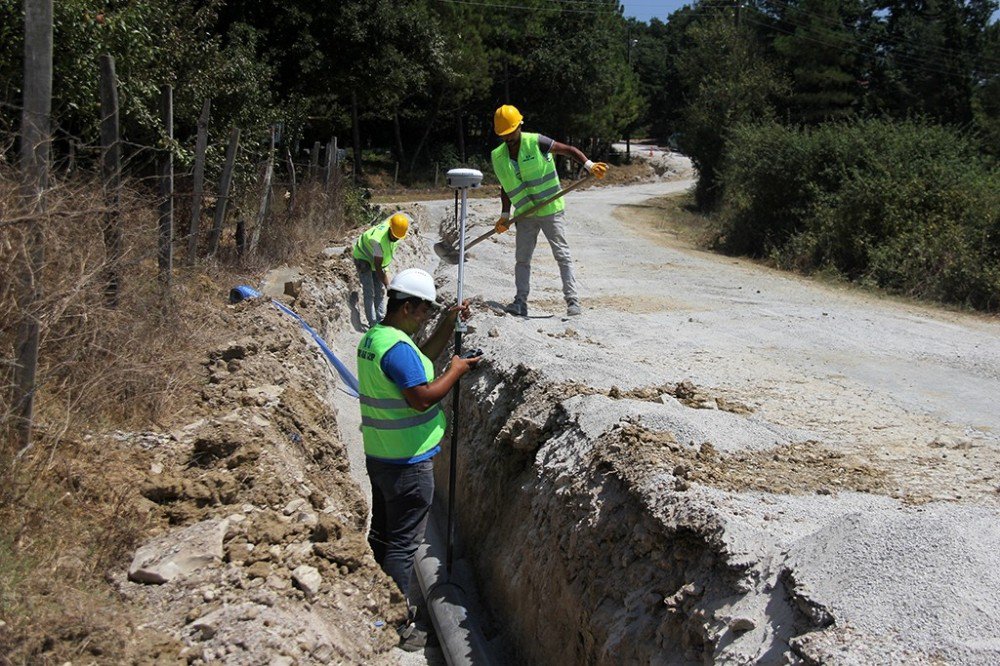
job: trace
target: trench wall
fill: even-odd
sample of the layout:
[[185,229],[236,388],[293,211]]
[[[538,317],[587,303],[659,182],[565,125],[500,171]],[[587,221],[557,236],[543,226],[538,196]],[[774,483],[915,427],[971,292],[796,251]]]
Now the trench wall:
[[[750,627],[732,625],[731,618],[717,612],[762,585],[761,574],[751,563],[734,561],[720,538],[724,528],[715,515],[668,488],[676,481],[669,472],[654,467],[621,442],[613,425],[605,433],[584,432],[574,411],[582,402],[553,387],[544,387],[536,373],[521,366],[505,372],[486,366],[463,379],[459,452],[458,527],[480,578],[481,588],[520,659],[537,664],[715,663],[722,649]],[[447,488],[448,446],[436,465],[438,487]],[[769,637],[774,646],[757,653],[776,657],[786,644]],[[789,606],[780,586],[769,590],[783,610]],[[791,617],[786,631],[804,629],[802,617]]]

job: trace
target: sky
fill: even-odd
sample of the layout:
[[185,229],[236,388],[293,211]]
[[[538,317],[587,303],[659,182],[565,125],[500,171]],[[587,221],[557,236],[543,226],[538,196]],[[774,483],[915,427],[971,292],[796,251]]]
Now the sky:
[[[625,17],[634,17],[642,21],[648,22],[651,18],[656,17],[665,22],[670,13],[687,4],[691,4],[695,0],[620,0],[625,9],[624,13]],[[1000,9],[992,15],[992,22],[1000,21]]]
[[659,18],[662,21],[666,21],[667,16],[677,9],[687,4],[689,4],[694,0],[620,0],[625,9],[624,14],[627,17],[634,17],[642,21],[648,22],[653,17]]

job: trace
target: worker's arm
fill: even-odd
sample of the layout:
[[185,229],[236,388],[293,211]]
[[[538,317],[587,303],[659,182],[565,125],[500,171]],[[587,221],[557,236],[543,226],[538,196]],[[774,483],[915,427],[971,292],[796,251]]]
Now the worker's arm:
[[499,234],[505,233],[510,228],[509,219],[510,217],[511,201],[504,189],[501,187],[501,197],[502,211],[500,216],[495,225],[495,231]]
[[[426,410],[441,400],[461,377],[479,362],[480,357],[465,359],[455,355],[447,370],[439,377],[429,383],[411,387],[401,390],[410,407],[421,411]],[[436,358],[444,349],[454,328],[456,318],[461,315],[465,321],[470,315],[467,299],[461,306],[454,306],[441,321],[435,331],[421,347],[421,351],[430,358]]]
[[598,178],[603,178],[608,168],[607,164],[601,162],[595,163],[590,161],[583,152],[571,145],[553,141],[552,145],[549,152],[571,158],[587,169],[592,174]]
[[481,357],[465,359],[458,356],[454,356],[450,365],[446,372],[428,384],[424,384],[401,390],[409,406],[420,411],[425,411],[443,399],[459,379],[463,375],[471,369],[480,361]]
[[375,260],[379,262],[377,267],[374,270],[376,276],[381,282],[387,290],[389,284],[389,280],[387,275],[384,269],[381,265],[381,256]]
[[430,359],[436,359],[444,350],[449,341],[454,330],[457,317],[462,315],[463,321],[468,320],[471,314],[468,306],[469,302],[467,298],[461,306],[457,305],[450,308],[447,314],[442,318],[434,332],[420,347],[422,352]]

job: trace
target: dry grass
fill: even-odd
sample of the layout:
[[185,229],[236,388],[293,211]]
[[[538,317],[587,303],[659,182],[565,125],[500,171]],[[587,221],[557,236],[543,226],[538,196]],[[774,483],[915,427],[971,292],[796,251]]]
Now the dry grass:
[[[176,415],[190,405],[201,380],[199,362],[209,341],[228,334],[220,309],[232,284],[251,283],[271,264],[315,253],[327,241],[350,225],[352,191],[338,186],[327,191],[312,184],[300,189],[293,210],[279,194],[255,257],[236,258],[232,232],[225,235],[218,259],[193,267],[180,266],[183,243],[175,245],[175,266],[169,295],[157,279],[155,198],[139,186],[125,188],[121,208],[125,234],[121,261],[109,261],[101,231],[106,210],[99,184],[82,180],[59,184],[49,192],[47,212],[42,222],[46,260],[41,275],[42,299],[29,314],[19,309],[15,295],[28,241],[28,226],[21,221],[15,173],[0,169],[0,433],[12,432],[11,395],[18,323],[27,315],[37,318],[41,330],[33,445],[20,452],[9,434],[0,441],[0,663],[52,664],[81,659],[115,664],[125,659],[130,626],[106,579],[109,571],[121,569],[148,528],[146,512],[136,491],[139,474],[149,463],[142,449],[110,446],[99,434],[114,429],[167,429]],[[118,307],[107,306],[104,290],[109,270],[121,276]],[[260,199],[252,193],[234,205],[234,214],[251,220]]]

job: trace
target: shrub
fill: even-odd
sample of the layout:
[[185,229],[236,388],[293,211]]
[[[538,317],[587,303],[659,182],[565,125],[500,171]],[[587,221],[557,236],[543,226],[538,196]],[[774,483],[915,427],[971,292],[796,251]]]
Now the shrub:
[[767,124],[739,126],[730,136],[722,176],[723,196],[721,245],[731,252],[771,257],[781,266],[807,271],[832,269],[848,278],[910,295],[960,303],[991,310],[1000,306],[1000,168],[983,155],[970,137],[956,130],[916,121],[861,120],[803,129]]

